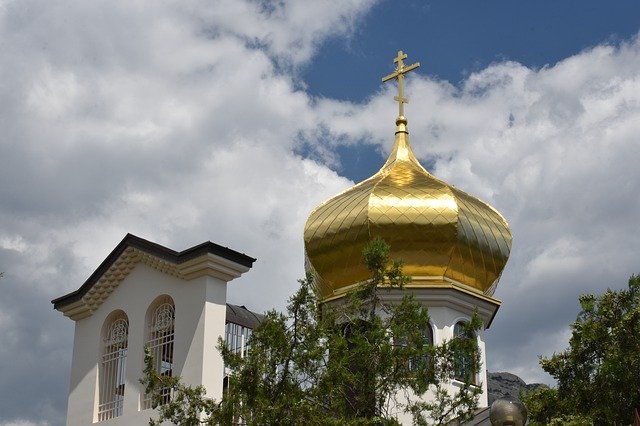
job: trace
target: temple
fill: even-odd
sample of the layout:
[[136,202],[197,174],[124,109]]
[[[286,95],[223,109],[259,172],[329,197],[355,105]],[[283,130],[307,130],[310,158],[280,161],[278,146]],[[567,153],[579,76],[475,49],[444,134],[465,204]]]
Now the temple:
[[[453,338],[477,310],[485,325],[477,336],[481,357],[480,365],[474,366],[472,381],[482,388],[479,405],[485,408],[488,404],[484,330],[489,327],[500,305],[493,295],[508,258],[511,246],[511,234],[505,218],[493,207],[465,192],[436,178],[423,168],[413,153],[409,141],[408,122],[404,114],[404,77],[407,72],[417,68],[420,63],[404,66],[405,55],[401,50],[395,60],[396,70],[382,81],[397,80],[399,115],[396,119],[394,145],[387,160],[379,171],[369,178],[338,194],[318,206],[308,218],[304,232],[306,267],[314,276],[318,295],[323,303],[337,301],[345,296],[354,286],[370,277],[362,258],[362,252],[366,244],[375,237],[382,237],[391,247],[390,258],[404,261],[403,272],[412,279],[404,288],[381,293],[384,302],[391,303],[399,301],[403,292],[409,291],[430,311],[431,329],[424,332],[436,345]],[[453,377],[449,385],[451,394],[461,385],[459,378]],[[411,424],[411,417],[398,413],[399,419],[405,424]]]

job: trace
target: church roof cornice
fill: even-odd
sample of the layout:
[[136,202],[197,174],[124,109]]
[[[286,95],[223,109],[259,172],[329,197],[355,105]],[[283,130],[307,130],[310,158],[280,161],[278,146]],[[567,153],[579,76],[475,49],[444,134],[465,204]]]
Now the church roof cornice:
[[138,263],[144,263],[165,273],[187,280],[206,275],[214,276],[229,281],[251,268],[256,259],[232,249],[208,241],[180,252],[128,233],[82,285],[79,289],[51,301],[55,309],[74,319],[79,319],[90,315]]

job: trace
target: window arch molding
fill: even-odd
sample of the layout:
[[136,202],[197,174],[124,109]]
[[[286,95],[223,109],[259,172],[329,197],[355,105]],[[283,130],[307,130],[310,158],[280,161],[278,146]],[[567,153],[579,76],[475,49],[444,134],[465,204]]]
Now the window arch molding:
[[119,309],[112,312],[106,317],[101,330],[99,368],[97,413],[98,421],[102,421],[121,416],[123,414],[126,377],[126,364],[128,352],[129,320],[127,314]]
[[431,342],[432,345],[437,345],[439,341],[438,338],[438,330],[434,323],[430,320],[429,319],[429,323]]
[[[158,374],[168,376],[174,376],[174,353],[175,331],[175,302],[171,296],[164,294],[155,298],[151,303],[146,310],[145,320],[144,341],[154,359],[156,370]],[[150,395],[143,394],[142,392],[141,409],[152,408],[153,402]],[[165,403],[169,401],[171,397],[171,389],[164,389],[161,391],[162,397],[162,402]]]
[[472,320],[468,317],[464,316],[460,316],[456,318],[455,319],[452,323],[451,333],[451,337],[456,337],[456,326],[458,326],[458,324],[463,323],[467,324]]

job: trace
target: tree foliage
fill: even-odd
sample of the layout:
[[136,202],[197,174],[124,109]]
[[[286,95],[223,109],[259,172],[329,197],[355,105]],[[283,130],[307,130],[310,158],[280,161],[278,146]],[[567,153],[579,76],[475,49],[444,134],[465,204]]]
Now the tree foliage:
[[[211,419],[211,424],[216,424],[213,414],[219,412],[219,405],[213,400],[206,397],[206,389],[202,386],[188,386],[182,383],[180,377],[173,377],[158,374],[155,361],[148,347],[144,347],[145,354],[144,361],[145,365],[143,378],[139,381],[145,386],[145,393],[152,397],[152,406],[159,409],[159,420],[150,419],[149,426],[159,426],[166,420],[181,426],[197,426],[203,424],[202,419]],[[171,400],[167,402],[167,395],[171,395]]]
[[530,426],[541,426],[545,425],[554,426],[594,426],[593,419],[588,415],[565,411],[558,397],[558,392],[557,388],[541,387],[520,396],[527,409]]
[[532,420],[544,424],[564,416],[572,416],[574,424],[622,425],[631,424],[634,409],[640,408],[640,276],[632,275],[629,280],[627,289],[616,291],[610,289],[600,296],[589,294],[582,295],[579,299],[581,310],[572,326],[572,336],[567,349],[548,358],[541,358],[541,366],[558,381],[558,389],[549,389],[526,395],[525,400]]
[[[204,389],[184,386],[178,378],[159,377],[149,359],[143,381],[149,393],[160,394],[162,388],[172,387],[174,395],[172,401],[159,407],[159,422],[166,420],[183,425],[212,424],[230,424],[241,420],[248,424],[397,425],[397,413],[406,412],[412,415],[416,424],[445,424],[455,418],[462,420],[470,417],[476,408],[481,388],[472,384],[473,369],[467,369],[465,379],[459,390],[452,394],[448,385],[463,360],[475,366],[479,365],[480,356],[476,336],[482,322],[476,314],[461,335],[435,347],[428,341],[425,331],[430,326],[428,312],[406,291],[397,303],[385,303],[381,293],[403,288],[409,279],[402,274],[402,262],[388,260],[389,247],[382,239],[375,239],[368,245],[363,254],[372,277],[341,300],[320,305],[314,294],[312,277],[301,280],[299,289],[289,300],[286,315],[275,311],[268,311],[264,320],[254,331],[248,342],[249,350],[246,356],[233,352],[220,340],[219,349],[230,372],[227,390],[221,401],[216,403],[204,397]],[[436,398],[424,403],[417,395],[422,395],[431,388]]]

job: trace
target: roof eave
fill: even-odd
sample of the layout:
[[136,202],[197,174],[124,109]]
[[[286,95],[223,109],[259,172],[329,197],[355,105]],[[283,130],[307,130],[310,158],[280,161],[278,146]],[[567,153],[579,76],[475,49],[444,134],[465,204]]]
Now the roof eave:
[[204,256],[211,259],[217,259],[217,264],[225,263],[228,270],[230,265],[237,264],[237,272],[221,275],[220,278],[232,279],[249,270],[253,265],[256,259],[226,247],[208,241],[179,252],[129,233],[128,233],[83,284],[80,288],[72,292],[52,300],[54,309],[59,310],[70,304],[78,302],[109,269],[129,246],[176,265],[182,264]]

